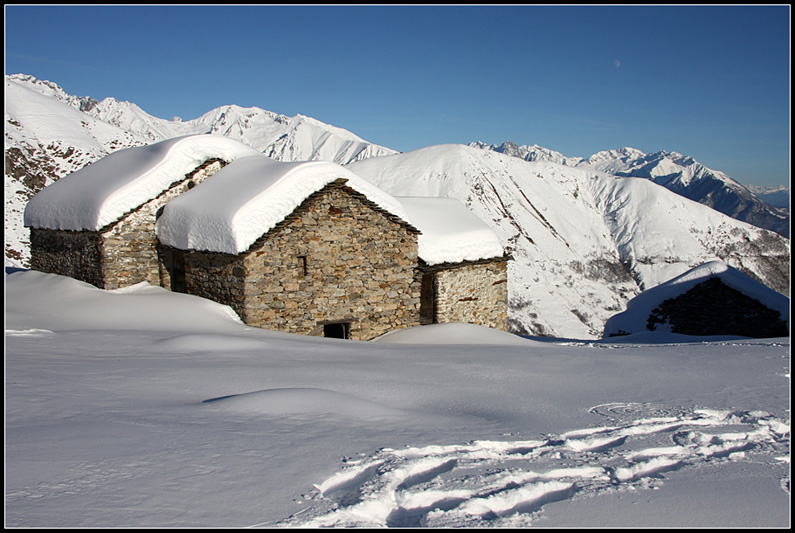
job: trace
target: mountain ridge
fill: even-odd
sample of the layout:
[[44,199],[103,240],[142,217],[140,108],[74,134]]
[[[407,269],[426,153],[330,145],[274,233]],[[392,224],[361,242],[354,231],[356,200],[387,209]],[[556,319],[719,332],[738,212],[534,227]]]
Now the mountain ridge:
[[537,146],[519,146],[509,141],[497,146],[474,141],[470,146],[504,153],[530,161],[547,160],[570,166],[588,166],[618,176],[648,179],[685,197],[703,204],[732,217],[789,237],[790,227],[789,208],[772,205],[753,191],[722,172],[710,169],[689,156],[672,151],[660,151],[648,154],[631,147],[600,151],[586,158],[571,157]]

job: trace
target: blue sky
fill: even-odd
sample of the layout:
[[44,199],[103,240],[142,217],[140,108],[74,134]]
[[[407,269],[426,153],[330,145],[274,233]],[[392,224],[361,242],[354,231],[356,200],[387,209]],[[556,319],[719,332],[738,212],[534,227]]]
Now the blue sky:
[[573,156],[586,157],[598,151],[629,146],[648,152],[664,150],[681,152],[746,184],[789,185],[790,137],[790,6],[495,6],[19,6],[5,6],[5,74],[23,73],[58,83],[70,94],[131,101],[157,117],[193,119],[220,105],[254,106],[290,116],[300,113],[348,130],[374,143],[405,152],[436,144],[472,142],[535,144]]

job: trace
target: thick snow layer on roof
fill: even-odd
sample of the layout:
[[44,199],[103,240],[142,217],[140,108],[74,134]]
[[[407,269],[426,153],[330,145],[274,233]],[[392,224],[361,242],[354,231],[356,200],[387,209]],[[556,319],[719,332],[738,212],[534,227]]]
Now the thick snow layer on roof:
[[717,260],[708,262],[696,267],[677,277],[641,293],[629,302],[625,311],[610,318],[606,323],[603,336],[607,337],[623,332],[632,334],[647,331],[647,320],[652,311],[667,299],[676,298],[711,277],[718,277],[726,285],[739,291],[781,314],[782,319],[789,324],[789,298],[769,288],[721,261]]
[[495,232],[460,201],[450,198],[420,197],[397,197],[406,210],[412,224],[421,231],[418,241],[420,258],[430,265],[452,262],[471,261],[503,256],[504,250]]
[[342,178],[347,180],[346,184],[386,211],[409,223],[409,218],[400,202],[340,165],[324,161],[301,162],[279,162],[260,155],[240,159],[222,169],[210,179],[168,203],[157,223],[156,231],[161,243],[177,248],[237,254],[245,251],[259,238],[295,210],[307,197],[335,180]]
[[240,142],[223,136],[207,135],[194,135],[171,139],[150,145],[120,150],[57,181],[36,194],[27,205],[24,217],[26,226],[41,228],[69,230],[97,230],[116,221],[125,214],[159,195],[175,182],[209,159],[216,158],[229,162],[238,158],[260,153]]

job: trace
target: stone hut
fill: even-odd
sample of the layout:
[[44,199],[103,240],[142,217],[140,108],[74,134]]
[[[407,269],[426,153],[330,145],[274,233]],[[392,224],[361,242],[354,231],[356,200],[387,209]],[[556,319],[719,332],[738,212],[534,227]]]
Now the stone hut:
[[680,295],[665,300],[650,313],[647,322],[647,329],[654,331],[659,324],[671,327],[671,332],[686,335],[736,335],[754,338],[772,338],[789,336],[788,326],[779,312],[737,289],[731,287],[718,277],[710,277]]
[[421,230],[418,271],[421,282],[421,302],[420,321],[423,325],[435,323],[461,322],[482,325],[506,331],[508,327],[507,304],[507,269],[509,259],[494,231],[458,200],[446,198],[412,197],[398,197],[411,220]]
[[236,141],[221,136],[199,135],[177,138],[151,145],[118,151],[59,180],[42,190],[31,199],[25,211],[25,225],[30,228],[31,248],[31,267],[36,270],[72,277],[105,289],[112,289],[143,282],[160,285],[160,272],[155,227],[156,219],[167,202],[198,184],[238,157],[254,155],[258,152]]
[[31,199],[25,214],[31,232],[33,269],[79,278],[102,288],[116,288],[143,282],[207,298],[229,306],[250,326],[302,334],[367,340],[398,328],[441,322],[466,322],[507,330],[507,260],[495,233],[458,201],[438,198],[395,198],[340,165],[327,162],[280,163],[226,137],[192,136],[115,153],[53,184]]
[[[165,286],[230,305],[248,325],[302,334],[367,340],[395,329],[435,322],[463,321],[507,329],[506,259],[494,233],[455,200],[394,198],[339,165],[324,162],[280,163],[261,156],[235,161],[209,181],[167,204],[157,226]],[[440,207],[443,202],[446,214],[459,216],[447,219],[464,236],[461,213],[483,225],[467,235],[470,260],[437,262],[451,257],[446,250],[455,249],[457,258],[467,258],[459,240],[435,227],[427,233],[414,225],[415,218],[427,227],[430,222],[411,213],[421,207]],[[466,292],[461,298],[449,293],[457,290]],[[423,286],[431,286],[430,297],[423,290]],[[423,205],[423,200],[436,202],[433,206]]]
[[645,291],[629,302],[626,311],[611,318],[605,326],[604,337],[608,337],[656,331],[693,336],[739,336],[757,338],[784,337],[789,336],[789,298],[771,289],[720,261],[713,261],[701,265],[671,280]]

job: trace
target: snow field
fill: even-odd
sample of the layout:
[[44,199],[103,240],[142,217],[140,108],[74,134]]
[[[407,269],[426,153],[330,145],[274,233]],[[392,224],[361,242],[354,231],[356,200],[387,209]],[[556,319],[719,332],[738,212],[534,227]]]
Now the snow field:
[[604,527],[608,526],[781,527],[789,522],[789,339],[696,339],[659,333],[616,343],[526,339],[459,323],[404,331],[387,342],[359,342],[298,336],[245,327],[224,305],[146,285],[106,292],[69,278],[6,268],[6,527],[190,527],[359,526]]
[[506,519],[531,526],[545,505],[558,501],[596,496],[603,492],[652,487],[664,473],[726,461],[746,461],[746,454],[765,449],[779,453],[788,450],[789,424],[763,412],[751,413],[694,410],[674,416],[627,420],[619,426],[590,428],[569,432],[541,441],[476,441],[468,445],[379,450],[374,456],[346,465],[344,470],[316,485],[315,504],[281,525],[304,527],[485,527],[505,525]]

